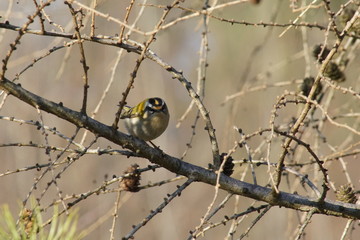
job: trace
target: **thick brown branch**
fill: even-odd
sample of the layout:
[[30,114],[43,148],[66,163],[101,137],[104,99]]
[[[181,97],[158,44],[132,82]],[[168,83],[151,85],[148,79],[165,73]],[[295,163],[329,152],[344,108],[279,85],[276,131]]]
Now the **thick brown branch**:
[[[163,153],[161,150],[152,148],[143,141],[115,130],[113,128],[91,118],[79,112],[75,111],[31,93],[20,86],[4,78],[0,83],[0,88],[22,101],[74,124],[79,127],[84,127],[96,135],[107,139],[110,141],[135,152],[140,156],[146,158],[150,161],[163,167],[170,171],[187,177],[193,180],[213,185],[216,185],[217,173],[192,164],[184,162],[179,159]],[[360,219],[360,207],[356,205],[326,200],[320,203],[315,199],[305,197],[294,194],[281,192],[275,197],[271,194],[272,190],[268,188],[248,183],[222,175],[220,178],[220,188],[229,192],[269,203],[269,204],[308,212],[313,211],[317,213],[355,219]]]

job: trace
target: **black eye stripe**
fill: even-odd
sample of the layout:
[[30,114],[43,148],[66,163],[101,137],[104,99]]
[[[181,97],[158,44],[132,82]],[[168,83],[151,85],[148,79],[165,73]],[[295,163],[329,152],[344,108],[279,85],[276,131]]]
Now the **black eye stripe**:
[[148,112],[152,113],[156,111],[157,110],[151,107],[153,106],[147,106],[146,109]]

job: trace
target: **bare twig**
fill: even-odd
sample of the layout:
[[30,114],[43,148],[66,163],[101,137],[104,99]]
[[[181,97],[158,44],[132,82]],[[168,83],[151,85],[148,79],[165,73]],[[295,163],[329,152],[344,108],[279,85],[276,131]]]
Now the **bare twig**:
[[[78,40],[78,42],[80,53],[80,62],[82,65],[84,73],[83,78],[84,83],[83,90],[83,101],[81,111],[82,113],[86,114],[87,109],[88,93],[89,84],[88,73],[89,68],[86,61],[85,52],[80,32],[80,28],[82,27],[81,19],[79,24],[79,21],[78,23],[77,16],[76,18],[78,12],[74,10],[70,2],[66,1],[64,3],[68,5],[71,14],[72,14],[74,25],[75,33]],[[80,15],[82,14],[80,10]]]
[[122,238],[123,240],[128,239],[132,239],[135,233],[148,222],[155,216],[160,213],[161,213],[164,208],[176,197],[181,195],[182,191],[186,189],[193,181],[194,180],[189,179],[182,185],[177,187],[179,188],[171,194],[166,198],[165,198],[163,203],[159,205],[156,209],[151,211],[151,212],[146,218],[142,220],[142,222],[135,226],[133,226],[133,230],[127,234],[127,235]]

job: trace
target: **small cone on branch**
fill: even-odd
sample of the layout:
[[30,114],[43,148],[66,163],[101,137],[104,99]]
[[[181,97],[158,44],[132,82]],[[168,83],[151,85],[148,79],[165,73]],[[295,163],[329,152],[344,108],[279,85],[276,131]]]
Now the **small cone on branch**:
[[140,180],[141,178],[139,170],[138,172],[139,167],[140,166],[136,164],[132,164],[128,169],[124,171],[124,174],[129,174],[129,176],[123,177],[121,181],[120,182],[120,186],[123,190],[132,192],[136,192],[139,191],[138,185],[139,187],[140,183]]

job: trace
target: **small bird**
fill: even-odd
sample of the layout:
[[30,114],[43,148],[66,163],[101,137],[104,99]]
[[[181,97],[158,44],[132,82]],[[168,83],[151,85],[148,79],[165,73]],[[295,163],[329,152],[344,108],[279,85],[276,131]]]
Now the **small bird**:
[[124,106],[123,111],[120,116],[120,118],[125,120],[125,126],[128,131],[131,135],[135,136],[145,141],[150,141],[160,136],[166,129],[168,125],[170,116],[168,110],[167,106],[164,100],[155,96],[154,98],[149,98],[144,100],[134,107]]

